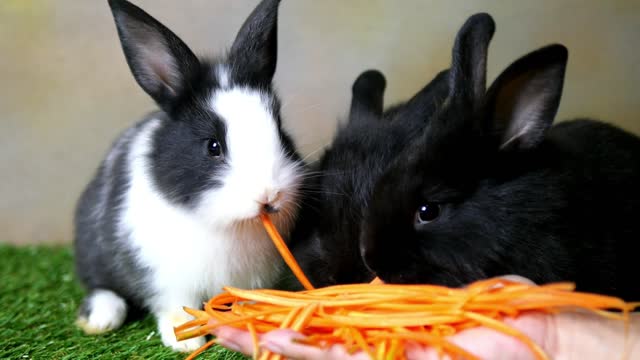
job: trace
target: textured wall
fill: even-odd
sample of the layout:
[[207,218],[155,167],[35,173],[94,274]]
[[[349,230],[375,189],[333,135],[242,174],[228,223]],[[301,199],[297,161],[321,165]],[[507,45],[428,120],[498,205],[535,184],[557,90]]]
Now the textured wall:
[[[285,122],[306,155],[329,142],[337,120],[346,113],[351,82],[362,69],[376,67],[386,73],[388,80],[387,103],[403,99],[412,94],[437,72],[448,65],[454,34],[466,18],[474,12],[487,11],[494,16],[498,28],[490,49],[489,78],[493,79],[509,62],[528,51],[551,42],[559,42],[568,46],[571,55],[559,118],[589,116],[601,118],[640,134],[640,51],[637,44],[640,31],[640,1],[543,0],[523,2],[506,1],[348,0],[284,0],[281,9],[279,62],[276,81],[284,102]],[[107,4],[105,0],[0,0],[0,243],[70,242],[72,209],[76,200],[114,136],[154,106],[131,77],[120,48]],[[176,32],[199,53],[216,53],[230,44],[238,28],[258,0],[133,0]]]

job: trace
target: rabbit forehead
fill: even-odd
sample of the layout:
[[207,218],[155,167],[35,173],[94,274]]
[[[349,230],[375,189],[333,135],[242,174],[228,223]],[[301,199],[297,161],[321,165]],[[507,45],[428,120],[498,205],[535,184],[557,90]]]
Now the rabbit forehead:
[[210,100],[210,107],[226,126],[226,145],[228,149],[227,157],[233,166],[240,163],[251,162],[253,167],[262,168],[282,158],[282,145],[280,139],[276,115],[272,106],[272,98],[268,93],[248,87],[223,87],[218,90],[214,91]]

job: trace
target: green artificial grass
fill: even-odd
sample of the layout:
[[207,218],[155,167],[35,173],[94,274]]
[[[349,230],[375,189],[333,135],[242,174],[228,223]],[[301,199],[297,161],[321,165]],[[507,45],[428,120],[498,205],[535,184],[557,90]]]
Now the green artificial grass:
[[[0,245],[0,359],[184,359],[186,354],[176,353],[163,346],[156,328],[155,320],[148,315],[141,320],[129,321],[121,328],[108,334],[89,336],[83,334],[74,324],[76,312],[84,293],[74,274],[72,253],[69,247],[15,247]],[[200,359],[214,359],[237,360],[246,359],[241,355],[216,346],[197,358]]]

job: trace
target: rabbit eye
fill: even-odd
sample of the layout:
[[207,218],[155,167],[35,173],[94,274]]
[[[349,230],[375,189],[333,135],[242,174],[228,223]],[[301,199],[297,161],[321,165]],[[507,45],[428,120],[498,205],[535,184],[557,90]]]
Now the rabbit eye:
[[213,157],[219,157],[222,153],[221,145],[220,144],[216,139],[212,138],[207,140],[207,150],[209,155]]
[[440,205],[436,203],[425,203],[419,207],[416,213],[416,222],[420,224],[430,223],[438,218],[440,214]]

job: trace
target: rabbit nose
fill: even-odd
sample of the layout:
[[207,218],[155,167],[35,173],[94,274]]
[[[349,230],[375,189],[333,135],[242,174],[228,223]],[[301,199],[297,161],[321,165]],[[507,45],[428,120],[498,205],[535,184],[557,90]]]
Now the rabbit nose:
[[279,191],[275,190],[267,190],[259,202],[262,206],[262,210],[268,213],[273,213],[278,211],[279,207],[277,204],[281,196]]
[[270,204],[268,203],[264,204],[263,203],[262,209],[264,212],[269,213],[273,213],[277,212],[277,209]]

